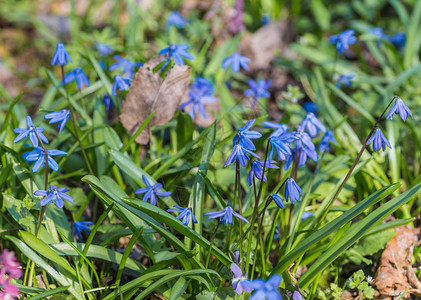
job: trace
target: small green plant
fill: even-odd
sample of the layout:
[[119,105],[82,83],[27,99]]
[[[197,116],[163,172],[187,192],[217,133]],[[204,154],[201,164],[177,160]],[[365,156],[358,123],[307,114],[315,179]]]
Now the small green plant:
[[349,279],[348,286],[352,289],[358,289],[359,299],[372,299],[374,296],[375,291],[370,285],[371,281],[372,283],[372,278],[369,276],[366,277],[363,270],[358,270],[360,271],[355,272],[351,278]]

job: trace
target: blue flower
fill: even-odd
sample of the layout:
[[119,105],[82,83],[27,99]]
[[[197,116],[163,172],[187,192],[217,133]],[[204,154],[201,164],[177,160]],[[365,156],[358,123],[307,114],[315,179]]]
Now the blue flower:
[[338,52],[342,54],[345,49],[346,51],[349,47],[349,45],[356,43],[357,39],[354,35],[355,31],[353,30],[347,30],[343,32],[336,35],[334,35],[329,38],[329,42],[336,45]]
[[265,282],[263,279],[258,279],[245,282],[243,284],[244,287],[248,287],[254,289],[255,291],[249,299],[250,300],[282,300],[282,296],[277,289],[282,281],[281,275],[275,274]]
[[255,131],[251,131],[249,130],[253,125],[255,121],[255,119],[248,121],[243,128],[238,129],[238,133],[234,136],[233,141],[233,147],[235,144],[239,144],[244,148],[250,150],[254,150],[256,149],[251,139],[257,139],[261,137],[262,136],[259,132]]
[[103,44],[96,42],[95,41],[95,46],[102,56],[106,56],[113,52],[113,48],[109,45],[107,44]]
[[227,224],[232,225],[233,223],[233,216],[234,216],[248,223],[249,223],[248,220],[243,217],[240,214],[236,213],[229,205],[224,209],[225,210],[206,213],[203,215],[208,215],[210,219],[211,218],[220,218],[220,223],[225,225]]
[[172,57],[177,65],[184,65],[183,57],[187,59],[194,60],[194,58],[191,54],[186,51],[189,47],[188,45],[184,44],[174,45],[176,44],[170,44],[169,47],[163,49],[159,51],[158,55],[167,55],[167,60],[163,67],[165,67],[168,62]]
[[107,111],[110,111],[112,109],[113,105],[113,101],[109,94],[107,93],[105,93],[103,98],[103,102]]
[[264,125],[264,128],[268,128],[277,129],[269,136],[278,136],[282,134],[287,132],[288,128],[287,124],[280,123],[282,124],[278,124],[273,122],[265,121],[260,122]]
[[53,201],[55,205],[59,208],[63,208],[64,202],[64,200],[66,200],[73,204],[74,204],[74,199],[70,196],[66,194],[65,193],[70,190],[66,188],[59,188],[58,190],[56,186],[50,186],[50,188],[48,191],[44,190],[37,190],[34,194],[34,195],[39,196],[46,196],[45,198],[40,201],[40,206],[44,206]]
[[294,203],[295,205],[295,201],[298,201],[300,198],[300,194],[303,195],[303,193],[301,189],[296,183],[293,178],[288,178],[286,182],[285,193],[285,198],[288,203],[288,199],[289,197],[293,205]]
[[130,81],[132,81],[132,79],[127,77],[119,76],[121,75],[116,75],[114,78],[114,80],[112,88],[112,95],[115,96],[117,95],[117,89],[122,91],[127,90],[128,90],[131,85]]
[[181,16],[181,14],[177,11],[173,11],[167,16],[166,27],[167,29],[171,27],[171,26],[175,26],[178,28],[183,28],[184,26],[188,21],[188,19]]
[[69,59],[72,64],[73,62],[70,56],[66,50],[65,51],[65,47],[63,43],[58,43],[56,47],[56,50],[53,56],[51,63],[51,65],[67,65]]
[[[34,150],[29,152],[24,153],[23,156],[24,160],[25,160],[29,162],[35,161],[35,163],[32,169],[33,172],[36,172],[41,166],[45,166],[45,156],[44,151],[42,147],[34,147]],[[47,150],[47,154],[48,158],[47,157],[49,167],[53,170],[56,171],[60,168],[59,167],[57,163],[52,157],[52,156],[63,155],[67,154],[66,152],[59,150],[54,149],[52,150]]]
[[237,264],[233,263],[231,265],[231,270],[234,274],[234,278],[232,280],[232,285],[235,292],[239,295],[243,292],[250,293],[253,289],[249,287],[243,286],[243,283],[247,281],[247,279],[245,275],[243,275],[243,273],[241,269]]
[[143,201],[147,202],[150,198],[150,202],[152,205],[156,205],[157,201],[157,197],[167,197],[171,195],[171,192],[166,192],[158,191],[163,188],[162,184],[158,183],[151,185],[146,176],[144,174],[143,176],[143,180],[147,187],[145,188],[141,188],[135,191],[135,194],[141,194],[146,193],[143,198]]
[[243,67],[248,72],[249,68],[248,64],[250,63],[250,59],[246,57],[242,56],[236,52],[235,51],[232,55],[224,59],[222,63],[222,69],[227,69],[231,64],[232,71],[236,73],[240,72],[240,67]]
[[[266,182],[266,177],[263,173],[263,169],[264,161],[261,161],[253,160],[251,164],[251,169],[248,176],[248,184],[251,186],[253,182],[253,176],[254,176],[260,180],[262,180],[262,175],[263,177],[263,181]],[[271,161],[267,160],[266,162],[265,169],[266,172],[266,168],[274,168],[278,169],[279,167],[275,165],[273,165],[277,163],[275,161]]]
[[270,22],[270,17],[267,15],[263,15],[261,19],[261,25],[264,26],[268,25]]
[[287,156],[285,160],[284,166],[284,170],[287,171],[292,163],[294,161],[298,161],[298,166],[303,166],[306,164],[307,158],[311,158],[314,162],[317,162],[318,158],[318,154],[317,153],[314,149],[310,149],[306,147],[301,147],[298,153],[299,157],[297,157],[297,153],[296,149],[291,149],[292,154]]
[[373,142],[373,149],[374,151],[378,151],[382,148],[384,152],[386,149],[386,144],[391,150],[391,146],[389,142],[385,137],[382,132],[380,128],[377,128],[375,132],[371,138],[367,141],[367,145]]
[[294,133],[295,142],[295,146],[298,152],[302,147],[306,147],[310,150],[315,150],[315,147],[313,143],[309,134],[299,129],[295,132]]
[[242,166],[245,167],[249,158],[247,154],[251,154],[253,156],[257,158],[259,158],[256,154],[245,148],[240,144],[236,144],[234,147],[232,152],[226,162],[224,166],[225,167],[234,162],[235,161],[239,161]]
[[270,96],[270,93],[266,90],[270,87],[271,83],[271,79],[266,82],[264,79],[261,79],[257,82],[249,78],[248,83],[251,89],[246,90],[244,93],[245,96],[250,97],[254,97],[253,105],[254,107],[259,97],[266,98]]
[[213,87],[212,83],[205,79],[198,76],[192,84],[189,94],[190,99],[186,102],[180,105],[179,109],[183,109],[190,105],[192,105],[188,113],[194,120],[195,114],[199,111],[205,119],[207,118],[205,108],[203,104],[216,102],[217,100],[215,97],[211,96],[213,92]]
[[378,28],[374,28],[370,30],[370,33],[375,36],[378,41],[383,40],[388,40],[388,36],[383,32],[382,28],[376,27]]
[[143,66],[143,63],[139,62],[134,62],[134,63],[129,59],[121,57],[121,56],[116,55],[112,57],[117,61],[117,62],[110,65],[109,70],[110,72],[114,71],[118,69],[121,69],[122,73],[126,76],[130,78],[132,78],[134,74],[133,68]]
[[14,139],[14,143],[18,142],[23,139],[27,140],[28,135],[29,137],[31,142],[34,147],[38,147],[39,143],[37,135],[38,135],[40,139],[44,142],[48,144],[48,140],[43,134],[44,128],[40,127],[35,127],[30,116],[27,116],[26,119],[27,124],[27,128],[25,129],[21,128],[17,128],[13,130],[16,133],[18,133],[18,136]]
[[334,133],[332,130],[328,130],[323,137],[319,146],[319,150],[320,152],[324,151],[328,151],[330,147],[330,142],[336,145],[337,145],[337,142],[335,138]]
[[168,208],[167,212],[180,212],[180,214],[175,218],[180,219],[182,219],[183,224],[187,226],[189,224],[190,218],[191,218],[194,223],[197,223],[197,221],[191,209],[192,208],[185,208],[178,206],[174,206],[177,208],[169,209]]
[[340,88],[342,84],[349,87],[351,86],[351,79],[355,78],[355,75],[353,74],[343,74],[341,75],[340,75],[336,83],[336,87],[339,88]]
[[275,150],[278,155],[278,160],[285,160],[288,156],[292,154],[290,148],[290,144],[295,141],[296,137],[295,136],[295,132],[282,132],[281,130],[273,132],[269,138],[269,142],[271,147],[271,149],[269,153],[269,160],[272,160],[273,156]]
[[408,114],[412,118],[412,113],[409,109],[405,104],[401,98],[397,97],[395,97],[395,101],[393,106],[392,107],[389,111],[387,117],[387,119],[392,119],[393,115],[394,114],[398,114],[400,115],[402,120],[405,122],[408,116]]
[[303,104],[303,108],[308,112],[310,112],[314,113],[318,111],[319,111],[319,107],[313,102],[309,101],[310,102],[306,102]]
[[68,119],[69,119],[70,115],[70,111],[65,109],[58,111],[49,113],[44,116],[45,119],[50,119],[49,124],[58,123],[59,123],[59,134],[61,133],[65,126]]
[[399,32],[388,38],[389,41],[393,44],[399,49],[400,49],[405,45],[406,41],[406,36],[404,32]]
[[94,223],[90,221],[75,221],[73,225],[74,230],[73,235],[78,237],[79,241],[82,241],[82,233],[88,234],[89,235],[91,231],[89,226],[94,225]]
[[90,82],[83,70],[80,68],[75,68],[75,69],[64,76],[64,81],[61,82],[61,84],[67,84],[73,81],[76,81],[76,83],[78,90],[82,90],[84,85],[86,85],[86,87],[89,87],[90,86]]
[[315,214],[312,212],[303,212],[302,216],[301,217],[301,221],[304,221],[309,218],[313,216]]
[[279,229],[278,226],[275,226],[274,235],[274,239],[277,241],[281,240],[280,239],[279,235],[280,235]]
[[305,118],[302,122],[298,127],[297,131],[300,132],[304,132],[306,129],[307,131],[311,137],[315,137],[317,135],[318,131],[326,132],[326,128],[325,127],[317,118],[314,114],[310,112],[306,114]]
[[275,194],[270,194],[270,197],[274,200],[278,207],[282,209],[284,208],[284,204],[282,198],[278,195],[274,193]]
[[300,292],[297,290],[295,290],[292,296],[292,300],[302,300],[304,299]]
[[203,95],[207,95],[208,96],[212,95],[214,91],[213,84],[208,80],[204,78],[200,77],[196,77],[194,81],[192,82],[191,87],[192,90],[197,92],[201,92]]

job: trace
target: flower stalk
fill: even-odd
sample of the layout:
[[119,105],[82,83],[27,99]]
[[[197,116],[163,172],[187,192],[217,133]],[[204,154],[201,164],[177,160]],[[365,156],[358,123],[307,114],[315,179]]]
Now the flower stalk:
[[[81,149],[82,153],[83,156],[89,171],[91,175],[94,175],[94,173],[87,156],[84,148],[80,139],[78,131],[76,124],[77,119],[76,114],[73,107],[70,102],[69,97],[69,95],[65,84],[63,84],[65,91],[67,100],[68,100],[70,110],[71,114],[70,118],[72,122],[74,131],[75,131],[75,136],[78,142]],[[64,78],[65,74],[64,73],[64,67],[65,66],[61,65],[61,71],[63,83],[64,83]]]

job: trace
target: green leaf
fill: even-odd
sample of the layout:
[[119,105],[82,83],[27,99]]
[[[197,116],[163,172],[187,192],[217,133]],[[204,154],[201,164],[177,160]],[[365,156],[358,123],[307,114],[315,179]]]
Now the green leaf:
[[184,277],[180,277],[171,289],[169,300],[177,300],[186,290],[188,286],[189,281],[187,281]]
[[[95,109],[93,115],[93,124],[97,129],[93,131],[93,139],[95,143],[102,143],[106,142],[105,137],[104,128],[97,128],[106,123],[106,115],[105,106],[103,105],[102,100],[98,98],[95,105]],[[108,162],[107,154],[107,150],[105,144],[95,148],[95,152],[96,164],[98,174],[103,174],[105,170],[106,166],[106,162]]]
[[5,238],[12,242],[25,256],[31,260],[37,265],[42,268],[53,278],[60,284],[63,286],[69,287],[68,290],[76,299],[80,300],[84,300],[79,291],[77,291],[73,285],[78,285],[70,279],[64,276],[52,267],[40,257],[22,241],[14,237],[10,236],[5,236]]
[[22,240],[35,251],[39,254],[43,256],[54,263],[57,268],[62,269],[66,276],[73,276],[73,280],[76,280],[77,276],[75,271],[66,259],[60,256],[52,249],[46,244],[34,235],[28,232],[24,231],[20,231],[19,234]]
[[38,300],[47,299],[48,296],[50,296],[66,291],[69,287],[70,286],[65,286],[63,287],[59,287],[51,290],[47,290],[47,291],[41,293],[29,298],[31,300]]
[[318,242],[347,223],[360,214],[365,210],[394,192],[395,190],[399,188],[400,184],[394,184],[387,186],[374,193],[348,210],[339,217],[324,226],[313,233],[295,246],[290,252],[285,255],[273,270],[272,274],[285,272],[284,271],[289,267],[293,261]]
[[[143,283],[152,280],[156,278],[161,278],[161,280],[165,278],[165,280],[159,282],[155,282],[154,285],[149,285],[148,289],[143,292],[144,295],[147,290],[147,295],[156,288],[161,285],[168,281],[178,277],[186,276],[201,275],[208,274],[212,274],[220,278],[219,274],[213,270],[207,269],[202,269],[200,270],[161,270],[150,272],[135,279],[122,286],[120,290],[124,293],[134,288],[136,288]],[[116,290],[103,299],[108,300],[114,299],[120,292]]]
[[330,21],[330,16],[329,11],[323,3],[322,0],[312,0],[311,2],[311,6],[313,14],[316,20],[316,21],[323,31],[325,31],[329,29]]
[[[143,182],[142,176],[146,176],[152,185],[157,184],[156,180],[126,156],[120,152],[114,150],[110,150],[109,152],[112,159],[115,163],[122,171],[124,173],[131,178],[140,185],[142,185],[141,182]],[[173,206],[178,205],[172,198],[171,196],[160,199],[169,207]]]
[[153,173],[152,177],[154,178],[158,178],[178,160],[182,158],[183,156],[187,154],[190,149],[206,136],[210,130],[212,126],[210,126],[205,129],[199,136],[175,154],[170,156],[170,158],[164,163]]
[[376,120],[373,118],[371,114],[358,103],[349,96],[339,89],[334,85],[328,82],[327,86],[337,95],[343,100],[351,107],[353,108],[362,116],[372,124],[374,124]]
[[[143,201],[139,201],[135,199],[121,199],[124,201],[123,206],[135,214],[139,210],[154,219],[164,223],[180,233],[184,236],[187,237],[205,249],[209,249],[211,243],[201,235],[200,235],[194,231],[189,227],[183,224],[181,221],[165,211],[149,203]],[[212,245],[212,251],[214,256],[221,261],[224,265],[228,267],[232,264],[232,260],[224,253],[218,248],[214,245]],[[138,216],[142,218],[140,214]],[[147,223],[148,221],[145,219]]]
[[208,269],[203,269],[205,270],[192,270],[172,271],[170,274],[166,275],[152,284],[147,287],[144,291],[135,298],[135,300],[139,300],[144,298],[160,286],[173,279],[182,276],[198,275],[203,274],[211,274],[215,275],[220,278],[221,278],[219,274],[216,271]]
[[421,193],[421,182],[404,193],[386,203],[375,210],[362,220],[351,226],[340,240],[333,245],[314,262],[298,281],[301,288],[306,288],[317,275],[321,272],[342,253],[358,240],[369,230],[376,224],[380,222],[395,211],[400,207]]
[[[203,175],[206,176],[209,166],[211,158],[214,152],[216,145],[216,123],[213,123],[204,143],[199,169],[200,173],[198,172],[195,177],[189,201],[189,207],[192,207],[193,214],[194,214],[198,222],[194,226],[194,230],[198,235],[202,235],[203,219],[203,212],[205,197],[205,191],[206,183],[201,174],[205,174]],[[201,252],[200,246],[196,243],[197,257],[201,261]]]
[[[122,254],[116,251],[111,250],[101,246],[94,245],[90,245],[85,257],[91,257],[96,258],[115,263],[119,265],[123,256]],[[78,252],[73,249],[69,244],[65,243],[58,243],[49,245],[60,255],[66,255],[79,256]],[[143,265],[128,257],[125,267],[136,272],[141,273],[146,269]],[[72,243],[81,253],[85,244],[81,243]]]
[[23,95],[25,93],[21,92],[12,102],[12,103],[9,104],[8,109],[6,115],[4,119],[4,122],[1,128],[0,132],[2,132],[6,130],[9,123],[10,123],[9,120],[10,115],[12,112],[14,107]]
[[115,284],[118,285],[120,284],[121,276],[122,276],[124,267],[126,263],[128,257],[135,243],[141,234],[143,230],[143,227],[142,227],[135,233],[134,233],[130,239],[128,244],[127,245],[120,263],[118,269],[116,277]]
[[180,112],[177,117],[177,130],[176,128],[177,136],[177,150],[179,151],[190,142],[192,141],[194,127],[192,118],[188,114]]

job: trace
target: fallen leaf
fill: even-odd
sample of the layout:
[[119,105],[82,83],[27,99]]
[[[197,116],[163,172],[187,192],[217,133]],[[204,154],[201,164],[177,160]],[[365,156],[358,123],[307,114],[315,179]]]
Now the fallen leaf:
[[411,294],[421,296],[421,283],[417,278],[412,267],[411,261],[413,256],[413,252],[414,246],[417,242],[417,237],[412,228],[408,225],[395,228],[396,234],[387,245],[381,256],[380,265],[376,273],[374,284],[376,290],[375,299],[394,299],[407,291],[407,293],[403,299],[409,299]]
[[291,35],[288,22],[284,20],[279,20],[279,21],[271,23],[261,28],[253,34],[245,32],[239,46],[240,54],[247,57],[251,60],[250,69],[253,70],[268,68],[270,63],[276,57],[276,53],[287,47],[288,43],[291,39]]
[[128,94],[122,105],[122,111],[120,118],[123,125],[132,136],[149,115],[154,111],[154,116],[148,125],[136,139],[137,143],[146,144],[150,141],[151,129],[153,126],[165,124],[170,120],[184,99],[185,91],[189,84],[191,68],[187,66],[176,65],[168,71],[164,80],[160,76],[160,71],[153,73],[152,69],[163,59],[159,57],[139,68]]

